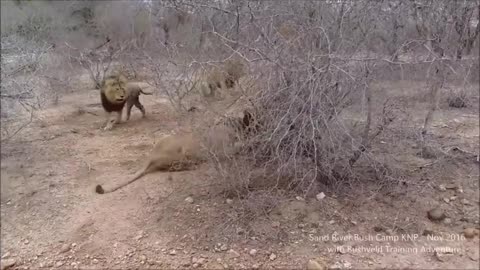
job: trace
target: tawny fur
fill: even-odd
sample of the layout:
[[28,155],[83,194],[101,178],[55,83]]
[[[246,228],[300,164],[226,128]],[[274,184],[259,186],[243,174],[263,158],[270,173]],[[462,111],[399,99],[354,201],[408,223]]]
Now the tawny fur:
[[127,109],[127,114],[126,118],[127,122],[130,118],[131,112],[132,107],[134,106],[138,108],[141,112],[142,113],[142,117],[146,117],[146,112],[144,107],[140,102],[139,98],[141,93],[142,94],[147,95],[152,95],[152,93],[146,92],[143,91],[142,88],[137,85],[137,84],[136,84],[131,83],[127,84],[127,99],[126,103]]
[[223,68],[216,67],[210,70],[205,74],[201,80],[200,85],[200,90],[203,96],[207,97],[211,97],[216,96],[220,89],[229,89],[234,87],[238,83],[239,79],[245,75],[245,69],[244,65],[241,61],[237,60],[229,60],[224,64]]
[[[113,126],[121,121],[124,106],[127,105],[127,121],[129,120],[132,107],[136,106],[141,112],[144,118],[146,113],[144,106],[140,102],[139,98],[140,94],[151,95],[152,93],[143,92],[139,86],[133,83],[129,83],[125,76],[121,75],[111,75],[102,82],[101,95],[101,99],[102,105],[106,113],[106,124],[104,128],[105,130],[109,130],[113,128]],[[115,120],[110,120],[110,115],[113,111],[118,114]]]
[[96,193],[101,194],[109,193],[115,191],[132,183],[149,173],[160,170],[164,171],[183,170],[193,163],[196,163],[202,160],[201,153],[201,148],[200,141],[193,136],[193,134],[183,134],[179,135],[171,135],[164,137],[158,141],[146,163],[144,165],[135,175],[125,182],[105,188],[101,185],[96,185]]
[[189,133],[185,134],[169,135],[162,138],[157,142],[149,157],[140,170],[128,180],[119,184],[114,184],[109,187],[104,187],[101,185],[96,185],[96,193],[101,194],[109,193],[115,191],[132,183],[149,173],[156,171],[175,171],[188,169],[190,165],[199,163],[205,160],[205,150],[211,153],[215,153],[217,159],[222,159],[228,157],[238,152],[242,145],[235,141],[239,138],[238,134],[249,134],[252,127],[257,127],[252,114],[245,109],[243,117],[232,119],[230,124],[226,123],[215,127],[202,136]]

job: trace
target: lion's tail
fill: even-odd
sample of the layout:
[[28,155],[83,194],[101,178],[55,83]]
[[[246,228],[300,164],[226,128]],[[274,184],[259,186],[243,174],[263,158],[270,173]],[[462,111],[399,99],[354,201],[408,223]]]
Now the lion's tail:
[[102,185],[97,185],[95,189],[96,193],[100,194],[104,194],[113,192],[134,182],[140,178],[147,174],[147,173],[150,168],[151,163],[147,162],[144,167],[135,174],[132,178],[125,182],[109,187],[104,188]]
[[145,95],[153,95],[153,93],[149,92],[145,92],[140,88],[139,90],[141,91],[139,92]]

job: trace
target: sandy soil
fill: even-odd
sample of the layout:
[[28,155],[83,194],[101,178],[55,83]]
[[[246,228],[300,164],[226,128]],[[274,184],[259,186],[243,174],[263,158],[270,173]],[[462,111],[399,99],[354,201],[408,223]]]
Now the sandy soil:
[[[157,138],[183,127],[166,100],[158,95],[142,97],[147,113],[147,119],[141,119],[139,111],[133,111],[132,119],[107,132],[101,130],[104,119],[96,90],[87,90],[63,96],[58,105],[42,110],[30,125],[1,147],[1,242],[2,266],[20,269],[57,268],[70,269],[130,268],[147,269],[186,268],[220,269],[229,268],[305,268],[309,259],[334,269],[360,268],[377,269],[479,269],[479,235],[470,240],[463,235],[464,228],[479,228],[479,165],[476,159],[479,137],[478,96],[472,106],[460,110],[441,106],[437,113],[429,137],[444,154],[432,159],[425,159],[417,155],[413,130],[421,125],[425,104],[420,101],[413,102],[415,89],[422,92],[422,86],[414,83],[392,84],[388,88],[378,87],[387,96],[396,96],[409,108],[407,113],[382,135],[372,151],[382,155],[403,173],[399,186],[390,187],[388,192],[379,191],[377,185],[363,184],[346,194],[335,194],[332,190],[324,189],[326,197],[319,201],[314,197],[303,199],[288,195],[270,213],[247,222],[238,221],[239,199],[227,202],[206,164],[198,166],[195,170],[171,173],[154,173],[115,193],[100,195],[94,193],[95,184],[127,177],[135,172]],[[438,205],[448,218],[441,222],[431,222],[426,212]],[[184,200],[191,196],[193,204]]]

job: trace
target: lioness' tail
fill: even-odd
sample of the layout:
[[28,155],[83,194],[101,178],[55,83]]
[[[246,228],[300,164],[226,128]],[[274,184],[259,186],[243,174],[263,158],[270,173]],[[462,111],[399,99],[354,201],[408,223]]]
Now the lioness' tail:
[[148,171],[150,166],[150,162],[149,162],[140,170],[129,180],[121,184],[110,187],[105,188],[101,185],[97,185],[95,189],[95,192],[99,194],[104,194],[113,192],[134,182],[145,175]]

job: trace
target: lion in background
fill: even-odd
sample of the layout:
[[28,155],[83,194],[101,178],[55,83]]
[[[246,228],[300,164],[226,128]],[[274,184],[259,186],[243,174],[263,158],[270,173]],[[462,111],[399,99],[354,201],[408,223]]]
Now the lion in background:
[[213,68],[205,74],[201,80],[200,85],[200,90],[202,95],[206,97],[211,97],[216,96],[220,89],[230,89],[234,87],[238,83],[239,79],[245,75],[245,66],[243,62],[239,60],[230,60],[225,62],[223,68],[217,67]]
[[[140,102],[139,98],[140,94],[151,95],[153,94],[145,92],[137,85],[133,83],[129,83],[126,77],[121,74],[115,74],[107,77],[102,81],[100,94],[101,98],[101,103],[106,113],[106,124],[103,130],[108,130],[112,129],[114,125],[120,123],[124,106],[127,105],[127,122],[129,119],[131,114],[131,110],[133,106],[137,107],[141,112],[143,117],[145,117],[146,113],[144,106]],[[109,119],[112,112],[118,113],[115,119]]]

